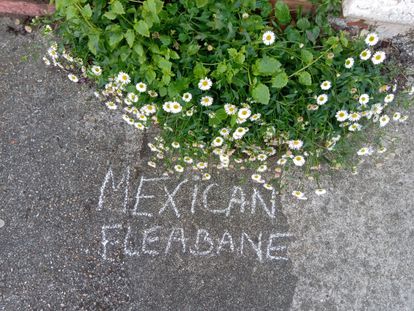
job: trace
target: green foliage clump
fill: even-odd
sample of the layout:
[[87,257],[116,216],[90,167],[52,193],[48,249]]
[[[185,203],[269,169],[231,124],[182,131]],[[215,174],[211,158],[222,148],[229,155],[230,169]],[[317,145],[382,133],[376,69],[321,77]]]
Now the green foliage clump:
[[[371,121],[384,125],[384,109],[391,101],[384,100],[391,88],[389,74],[384,66],[385,54],[375,49],[378,39],[377,34],[370,34],[365,38],[351,38],[344,33],[333,31],[327,20],[327,13],[338,11],[340,0],[315,1],[319,6],[316,14],[304,12],[300,9],[292,12],[283,1],[277,1],[274,7],[266,0],[182,0],[172,1],[150,0],[56,0],[58,30],[63,46],[68,47],[89,65],[84,67],[84,75],[94,78],[104,89],[102,96],[110,109],[126,106],[124,120],[138,128],[146,128],[152,123],[161,124],[162,136],[151,147],[158,158],[171,161],[178,172],[186,165],[192,165],[201,170],[207,166],[205,162],[212,153],[219,157],[219,168],[230,167],[233,159],[236,163],[256,163],[263,172],[266,161],[279,166],[287,164],[315,166],[335,150],[337,142],[342,143],[349,134],[363,131]],[[256,181],[263,182],[262,178],[256,177]]]

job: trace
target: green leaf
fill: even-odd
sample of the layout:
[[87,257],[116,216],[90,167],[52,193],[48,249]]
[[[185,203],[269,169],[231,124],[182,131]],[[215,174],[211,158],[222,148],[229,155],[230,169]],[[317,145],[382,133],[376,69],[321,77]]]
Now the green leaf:
[[148,37],[150,36],[149,28],[145,21],[141,20],[134,25],[134,27],[135,31],[143,36]]
[[204,67],[201,63],[197,63],[193,71],[195,78],[200,79],[201,79],[207,76],[208,70],[208,69]]
[[210,0],[196,0],[196,6],[199,8],[203,7],[208,4],[208,1]]
[[253,73],[256,75],[266,76],[275,74],[279,69],[281,67],[281,63],[277,60],[276,59],[266,56],[262,58],[257,60],[253,69]]
[[270,99],[270,95],[269,88],[265,85],[261,83],[260,83],[253,89],[252,94],[253,98],[258,102],[266,105],[269,103]]
[[86,17],[90,18],[92,16],[92,12],[91,8],[89,4],[87,4],[87,5],[83,7],[81,11],[82,11],[82,14]]
[[235,62],[239,64],[243,64],[245,60],[244,49],[238,52],[235,48],[229,48],[227,50],[230,56]]
[[78,16],[78,12],[74,6],[69,6],[71,7],[68,7],[65,13],[66,13],[66,19],[69,20],[73,18],[76,18]]
[[116,14],[112,12],[109,11],[104,14],[102,15],[105,17],[110,20],[113,20],[117,18],[117,14]]
[[309,29],[311,25],[308,19],[306,18],[300,18],[296,23],[297,27],[302,30],[304,30]]
[[317,37],[318,39],[320,32],[320,28],[316,26],[311,30],[307,30],[306,33],[306,35],[309,41],[311,41],[314,45],[316,42]]
[[303,49],[301,51],[301,58],[304,63],[308,64],[312,62],[313,60],[313,55],[310,51]]
[[113,49],[123,38],[123,34],[120,32],[112,32],[110,33],[109,34],[109,44]]
[[148,83],[150,83],[156,78],[156,74],[154,70],[150,69],[145,71],[145,77]]
[[91,52],[95,55],[96,55],[99,48],[99,35],[95,34],[90,34],[88,37],[88,47]]
[[280,72],[282,73],[279,73],[275,76],[273,77],[271,81],[272,83],[272,87],[280,89],[286,86],[288,82],[288,77],[286,73],[284,72]]
[[136,43],[134,46],[134,48],[133,48],[136,53],[140,56],[144,56],[144,51],[143,47],[140,43]]
[[340,40],[343,47],[347,47],[349,42],[348,41],[348,40],[344,34],[345,33],[341,32]]
[[291,20],[290,10],[288,6],[282,1],[279,0],[276,4],[275,7],[275,15],[279,22],[284,25],[289,24]]
[[130,48],[132,48],[132,47],[134,43],[135,38],[135,34],[133,30],[132,29],[128,29],[126,33],[125,32],[125,37]]
[[161,35],[160,38],[160,40],[164,46],[169,46],[171,43],[171,37],[166,35]]
[[311,75],[306,71],[302,71],[304,72],[299,73],[299,83],[303,85],[310,86],[312,84],[312,80]]
[[190,44],[189,46],[188,44],[186,51],[189,56],[196,55],[200,48],[200,46],[196,44]]
[[117,0],[115,0],[111,5],[111,9],[110,11],[116,14],[120,15],[125,14],[125,12],[123,6],[121,2]]
[[217,110],[216,113],[216,118],[220,120],[220,121],[224,120],[228,117],[227,113],[226,113],[224,108],[221,108]]
[[167,60],[166,59],[161,57],[158,61],[158,67],[165,73],[171,73],[171,71],[172,63]]
[[219,74],[222,74],[226,72],[227,71],[227,67],[226,63],[222,62],[217,66],[216,72]]
[[237,114],[233,115],[232,115],[230,122],[230,124],[233,128],[236,124],[237,120]]

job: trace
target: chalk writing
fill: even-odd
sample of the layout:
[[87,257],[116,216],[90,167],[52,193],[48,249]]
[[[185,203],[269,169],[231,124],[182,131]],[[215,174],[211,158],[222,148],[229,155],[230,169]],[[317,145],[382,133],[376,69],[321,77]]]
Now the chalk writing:
[[[150,256],[154,257],[167,256],[176,252],[190,256],[201,257],[215,257],[232,255],[236,257],[249,257],[254,258],[259,262],[287,261],[287,244],[292,236],[286,232],[277,232],[273,225],[278,216],[278,211],[276,207],[276,194],[274,190],[263,195],[262,191],[269,191],[255,188],[249,189],[234,185],[223,187],[217,183],[206,184],[193,178],[191,182],[187,179],[177,181],[166,176],[150,178],[142,175],[137,182],[136,193],[131,193],[134,182],[131,178],[129,166],[124,171],[120,177],[116,177],[110,166],[105,176],[100,190],[97,211],[102,212],[117,212],[125,214],[131,220],[121,223],[112,223],[103,225],[101,235],[101,248],[100,253],[103,260],[114,261],[121,252],[125,258],[132,257]],[[233,215],[237,214],[244,219],[259,216],[268,220],[272,223],[271,230],[266,231],[264,226],[260,232],[255,232],[248,227],[237,232],[232,232],[221,227],[219,231],[211,229],[203,222],[207,212],[211,217],[224,220],[228,223]],[[155,218],[166,219],[171,223],[171,217],[180,221],[180,225],[166,227],[154,224]],[[192,227],[197,229],[190,230],[181,226],[185,223],[186,217],[191,217],[199,220],[204,228],[200,228],[198,224],[191,222]],[[133,220],[144,222],[143,226],[131,226]],[[184,196],[186,204],[182,204]]]
[[[111,254],[117,254],[120,249],[125,257],[142,256],[168,256],[175,252],[196,256],[218,256],[223,253],[232,254],[236,257],[248,256],[248,252],[254,253],[256,260],[260,262],[280,260],[284,261],[288,260],[286,255],[288,239],[292,236],[288,233],[273,233],[266,235],[260,232],[254,236],[243,231],[234,239],[228,230],[225,230],[221,236],[213,236],[207,229],[201,228],[195,232],[197,233],[185,231],[184,228],[174,227],[169,229],[161,226],[156,226],[131,234],[131,226],[124,227],[120,224],[102,226],[102,248],[101,252],[103,259],[113,261],[115,256],[111,256]],[[130,247],[132,238],[135,242],[135,248]]]

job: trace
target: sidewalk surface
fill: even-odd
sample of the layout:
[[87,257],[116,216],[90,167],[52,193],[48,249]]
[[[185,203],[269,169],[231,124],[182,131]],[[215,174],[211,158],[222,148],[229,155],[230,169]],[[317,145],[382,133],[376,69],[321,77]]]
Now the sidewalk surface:
[[[123,123],[119,112],[108,111],[95,100],[92,89],[86,85],[71,83],[63,72],[45,66],[41,59],[46,47],[37,34],[17,35],[7,30],[8,19],[0,18],[0,216],[5,225],[0,228],[0,310],[388,310],[401,311],[414,309],[414,144],[413,109],[406,124],[388,130],[399,142],[383,156],[362,165],[359,176],[340,171],[321,180],[328,190],[326,197],[312,197],[306,202],[298,202],[287,195],[279,197],[250,183],[248,173],[224,173],[202,183],[191,175],[162,177],[162,171],[150,171],[144,163],[148,160],[147,137]],[[401,55],[414,70],[414,59],[411,55],[413,40],[405,38],[400,45],[408,50]]]

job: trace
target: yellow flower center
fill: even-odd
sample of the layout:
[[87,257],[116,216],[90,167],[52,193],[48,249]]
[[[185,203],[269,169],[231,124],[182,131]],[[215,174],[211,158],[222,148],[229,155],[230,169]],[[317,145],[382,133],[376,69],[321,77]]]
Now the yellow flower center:
[[266,38],[266,40],[270,41],[272,38],[272,36],[271,35],[267,35]]

